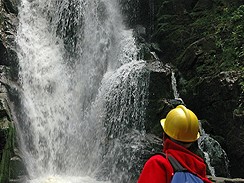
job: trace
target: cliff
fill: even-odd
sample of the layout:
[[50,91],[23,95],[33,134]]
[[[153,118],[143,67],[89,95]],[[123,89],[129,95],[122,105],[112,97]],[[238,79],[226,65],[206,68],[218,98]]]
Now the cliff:
[[[243,55],[243,34],[244,29],[243,24],[244,8],[242,0],[233,2],[208,0],[209,1],[195,0],[184,1],[180,0],[159,1],[154,0],[155,5],[148,5],[148,1],[142,1],[140,7],[142,11],[138,11],[141,16],[139,23],[146,27],[146,34],[143,39],[146,42],[138,42],[148,51],[143,53],[147,60],[151,59],[148,50],[156,52],[159,57],[160,63],[165,65],[167,63],[172,67],[175,72],[180,96],[188,107],[194,110],[200,118],[207,121],[204,125],[205,131],[218,141],[225,150],[230,160],[231,176],[243,178],[244,167],[240,166],[244,163],[244,155],[243,124],[244,120],[243,97],[244,84],[243,75],[244,68]],[[13,182],[26,173],[22,165],[21,158],[18,154],[15,132],[15,120],[12,108],[13,102],[17,98],[16,94],[18,77],[18,62],[15,43],[16,29],[18,22],[17,0],[0,0],[0,7],[0,118],[1,156],[0,173],[0,182],[8,182],[9,180]],[[150,103],[151,107],[148,111],[148,121],[147,127],[148,133],[153,133],[159,137],[161,132],[158,127],[158,121],[165,116],[172,106],[174,96],[172,95],[171,80],[171,72],[167,71],[163,72],[153,72],[151,75],[150,96]],[[212,178],[214,182],[244,182],[242,179]],[[153,7],[153,11],[145,11],[146,7]]]
[[[143,16],[151,15],[153,21],[149,24],[145,22],[144,26],[147,27],[147,33],[152,32],[148,39],[147,49],[156,52],[162,62],[170,64],[175,68],[178,91],[180,96],[188,107],[195,111],[199,119],[207,121],[203,125],[206,132],[212,137],[217,140],[226,152],[230,162],[230,172],[232,177],[243,177],[244,168],[241,166],[244,162],[244,143],[243,138],[244,106],[243,102],[244,86],[244,72],[243,35],[244,29],[243,24],[244,8],[243,1],[207,0],[192,0],[188,1],[178,0],[165,0],[161,1],[155,1],[154,7]],[[162,95],[152,100],[159,105],[155,109],[158,113],[150,124],[157,124],[161,117],[165,117],[164,101],[169,95],[165,95],[161,91]],[[149,131],[154,133],[158,135],[157,132]],[[221,173],[217,176],[224,176]]]

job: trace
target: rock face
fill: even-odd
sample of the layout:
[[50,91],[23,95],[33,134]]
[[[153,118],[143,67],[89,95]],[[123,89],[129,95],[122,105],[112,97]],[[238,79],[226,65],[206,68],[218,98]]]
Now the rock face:
[[[186,102],[179,99],[175,99],[173,95],[172,79],[172,75],[173,69],[167,65],[161,63],[157,61],[149,64],[157,65],[157,69],[150,69],[150,82],[149,89],[150,87],[149,98],[149,105],[147,115],[147,119],[148,123],[146,124],[147,134],[153,134],[162,139],[162,128],[159,122],[161,118],[165,118],[167,113],[178,105],[183,104]],[[199,141],[200,150],[198,150],[199,155],[207,161],[210,161],[208,167],[208,175],[212,174],[218,176],[229,177],[229,171],[228,160],[226,154],[223,150],[219,143],[214,139],[206,134],[202,128],[202,136]],[[208,126],[208,122],[201,119],[201,124],[204,126]],[[207,152],[211,160],[204,156],[204,152]],[[161,149],[155,149],[156,152],[161,152],[162,147]],[[163,95],[166,98],[162,98]],[[214,170],[211,168],[214,167]]]
[[[196,112],[199,119],[204,119],[209,122],[204,127],[207,133],[211,135],[214,139],[218,140],[221,146],[225,150],[230,161],[230,172],[232,177],[243,177],[244,168],[240,165],[244,163],[243,155],[244,149],[243,131],[242,131],[244,119],[243,82],[244,77],[243,68],[243,56],[239,54],[243,44],[241,43],[243,32],[242,26],[243,22],[239,17],[244,15],[244,8],[242,0],[233,2],[223,0],[219,1],[209,0],[210,1],[194,0],[189,1],[175,0],[168,1],[164,0],[158,7],[156,29],[154,34],[152,40],[158,44],[161,51],[155,50],[163,62],[167,62],[172,64],[179,70],[176,73],[179,94],[187,106]],[[241,35],[237,38],[231,34]],[[165,98],[162,94],[161,99]],[[236,30],[238,26],[240,30]]]
[[238,178],[234,179],[230,179],[221,177],[211,177],[210,175],[209,179],[213,182],[220,183],[243,183],[244,181],[244,179],[240,179]]
[[203,71],[198,71],[199,65],[205,62],[206,58],[205,56],[209,51],[214,49],[214,40],[203,38],[193,43],[186,48],[179,60],[179,69],[183,77],[179,78],[179,89],[182,97],[187,104],[196,111],[200,119],[206,119],[210,124],[211,128],[207,129],[209,133],[217,139],[221,143],[222,147],[226,150],[230,160],[231,175],[237,177],[242,176],[243,169],[238,162],[244,162],[243,155],[243,134],[240,129],[242,128],[244,119],[243,102],[243,90],[240,84],[243,79],[243,71],[233,70],[220,71],[213,74],[211,73],[200,73]]
[[1,151],[1,155],[0,174],[0,182],[7,182],[8,180],[8,175],[10,171],[10,165],[9,167],[10,161],[10,159],[13,155],[14,148],[13,150],[14,145],[13,142],[14,144],[13,138],[14,140],[14,132],[13,123],[9,109],[7,100],[6,93],[1,93],[0,104],[0,129],[1,145],[0,143]]
[[[238,162],[244,162],[243,155],[243,148],[244,148],[241,129],[242,128],[244,119],[243,110],[237,108],[243,105],[242,92],[240,85],[242,73],[238,71],[223,71],[211,76],[194,77],[194,73],[184,73],[188,68],[189,64],[188,59],[182,62],[182,72],[186,77],[193,78],[185,81],[181,78],[182,83],[180,84],[180,88],[182,95],[183,100],[192,108],[194,109],[200,119],[206,119],[210,124],[211,128],[207,129],[208,133],[209,133],[219,141],[221,145],[226,151],[230,160],[231,171],[231,175],[237,177],[242,176],[243,169],[240,167]],[[187,49],[185,54],[189,52],[195,53],[194,49]],[[195,57],[195,62],[199,62],[199,59]],[[195,70],[191,69],[192,72]],[[184,84],[187,82],[189,84]]]
[[13,118],[12,102],[10,101],[11,93],[13,87],[18,75],[17,64],[17,54],[15,50],[15,41],[17,21],[17,1],[11,0],[7,0],[3,1],[0,1],[0,65],[0,136],[1,140],[0,147],[0,183],[16,182],[19,178],[19,176],[26,174],[20,155],[18,154],[16,138],[15,125]]
[[[148,64],[148,68],[150,71],[149,95],[148,100],[147,120],[148,122],[146,125],[146,129],[148,133],[157,134],[155,135],[161,136],[162,133],[160,125],[158,121],[162,116],[164,112],[167,112],[167,108],[169,111],[169,102],[166,100],[173,98],[173,94],[171,82],[171,75],[172,69],[168,66],[158,61],[153,61]],[[162,98],[163,95],[166,98]]]

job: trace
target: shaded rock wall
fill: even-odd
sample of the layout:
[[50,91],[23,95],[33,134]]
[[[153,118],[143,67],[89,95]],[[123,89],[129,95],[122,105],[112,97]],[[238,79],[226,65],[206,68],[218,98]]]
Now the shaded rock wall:
[[[181,78],[180,88],[184,101],[192,108],[193,108],[201,119],[206,119],[210,124],[208,131],[211,135],[218,139],[222,146],[226,151],[230,160],[231,175],[235,177],[243,177],[244,170],[238,162],[244,162],[243,155],[243,133],[238,129],[242,128],[244,119],[243,108],[242,90],[240,85],[244,72],[233,69],[220,71],[213,74],[200,73],[196,65],[205,61],[204,55],[207,50],[199,49],[193,48],[194,49],[186,48],[185,54],[191,55],[190,58],[184,57],[181,58],[181,67],[179,68],[185,80]],[[203,51],[199,55],[199,50]],[[200,48],[199,44],[196,48]]]
[[[159,136],[163,135],[162,134],[161,127],[159,123],[159,120],[163,114],[163,111],[166,112],[168,111],[165,109],[169,109],[168,105],[164,104],[167,103],[167,99],[173,98],[173,93],[171,83],[171,75],[172,69],[161,62],[157,61],[153,61],[148,63],[148,68],[150,71],[149,95],[148,100],[148,106],[149,106],[147,110],[147,123],[145,124],[146,130],[149,133],[155,134]],[[161,97],[164,96],[164,98]]]
[[[1,141],[0,145],[1,149],[0,154],[1,159],[0,166],[0,182],[3,183],[8,182],[9,177],[8,177],[10,170],[10,166],[11,157],[13,157],[14,151],[14,135],[15,135],[13,123],[11,115],[9,108],[7,99],[6,90],[5,91],[1,91],[0,96],[0,133]],[[2,85],[2,89],[4,88]]]
[[[208,121],[204,127],[211,136],[218,140],[227,153],[230,163],[231,176],[236,177],[243,177],[244,168],[240,165],[244,163],[243,135],[244,109],[244,103],[243,99],[244,87],[243,88],[244,75],[243,71],[244,65],[242,52],[243,46],[243,20],[239,17],[244,16],[243,6],[244,1],[242,0],[232,2],[223,0],[210,0],[206,1],[198,0],[185,1],[179,0],[171,0],[169,1],[163,0],[156,15],[156,28],[152,36],[152,41],[159,45],[160,50],[154,50],[162,61],[173,64],[177,69],[177,79],[180,96],[188,107],[195,111],[199,119],[204,119]],[[166,98],[162,94],[161,99]]]
[[244,179],[237,178],[235,179],[231,179],[220,177],[211,177],[210,175],[209,179],[214,183],[243,183],[244,181]]
[[[162,139],[162,128],[159,122],[161,118],[165,118],[168,112],[172,109],[178,105],[183,104],[186,102],[179,99],[175,99],[173,95],[172,78],[172,72],[174,69],[166,64],[162,64],[162,62],[156,61],[154,65],[156,64],[158,69],[153,69],[149,68],[151,74],[149,88],[150,92],[149,93],[149,105],[147,111],[147,123],[146,125],[147,133],[156,135],[158,138]],[[215,169],[214,175],[219,176],[229,177],[228,161],[225,153],[222,149],[219,143],[214,139],[204,134],[202,129],[203,137],[199,140],[201,148],[199,150],[197,143],[192,149],[194,153],[196,153],[203,158],[206,162],[209,161],[204,155],[204,152],[208,152],[210,158],[210,164],[208,168],[207,172],[210,176],[212,167]],[[201,120],[202,125],[207,126],[208,122],[204,120]],[[160,149],[154,149],[155,152],[161,152],[162,148]]]
[[13,116],[13,106],[12,97],[15,92],[14,89],[17,85],[15,84],[18,78],[18,69],[16,48],[15,41],[16,33],[16,29],[18,21],[17,16],[17,1],[13,0],[1,0],[0,3],[0,136],[1,140],[0,147],[0,183],[16,182],[22,175],[26,174],[26,172],[17,147],[18,147],[16,137],[15,122]]

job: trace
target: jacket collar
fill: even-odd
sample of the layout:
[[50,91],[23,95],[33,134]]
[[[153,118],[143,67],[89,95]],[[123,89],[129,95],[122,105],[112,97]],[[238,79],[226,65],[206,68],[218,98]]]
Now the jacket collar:
[[174,151],[181,152],[181,154],[186,154],[192,156],[201,161],[202,161],[204,160],[186,148],[176,143],[169,139],[167,139],[165,140],[163,146],[164,144],[163,152],[167,154],[167,153],[171,154],[170,152]]

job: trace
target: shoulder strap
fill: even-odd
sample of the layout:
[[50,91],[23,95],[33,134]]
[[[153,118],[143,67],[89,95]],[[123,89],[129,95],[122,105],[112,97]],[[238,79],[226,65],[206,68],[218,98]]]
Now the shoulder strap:
[[187,169],[182,166],[173,156],[169,154],[170,155],[166,155],[165,153],[157,153],[153,155],[161,155],[168,159],[170,163],[174,170],[174,172],[185,171],[187,171]]
[[174,172],[185,171],[187,171],[187,169],[182,166],[172,155],[168,155],[167,159],[169,160],[174,170]]

